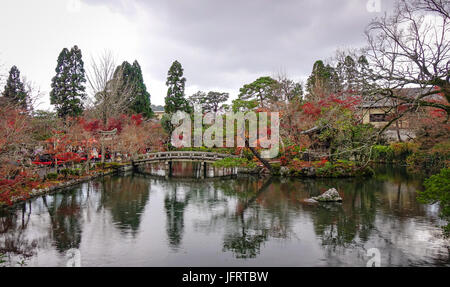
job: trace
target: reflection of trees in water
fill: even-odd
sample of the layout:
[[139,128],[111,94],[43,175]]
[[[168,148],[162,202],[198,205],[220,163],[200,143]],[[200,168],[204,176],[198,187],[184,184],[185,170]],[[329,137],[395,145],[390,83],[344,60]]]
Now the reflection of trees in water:
[[76,189],[68,191],[65,191],[59,194],[54,195],[52,200],[49,205],[46,195],[42,197],[44,205],[47,209],[50,218],[51,226],[50,226],[54,241],[59,252],[64,252],[72,248],[78,249],[81,241],[81,212],[82,194]]
[[173,183],[175,184],[168,184],[167,187],[168,190],[165,197],[164,201],[164,205],[166,212],[167,219],[166,224],[166,228],[167,234],[169,241],[169,245],[173,248],[178,248],[181,243],[181,241],[184,229],[184,215],[185,209],[189,202],[191,192],[185,192],[184,188],[180,188],[179,184]]
[[232,226],[227,232],[224,237],[223,248],[224,251],[232,251],[236,258],[254,258],[259,255],[261,246],[268,238],[269,229],[261,219],[260,214],[260,209],[256,208],[252,214],[245,216],[244,212],[241,213],[231,218]]
[[315,190],[327,188],[331,186],[336,187],[344,196],[343,204],[323,204],[306,208],[311,211],[316,234],[320,236],[323,245],[327,246],[329,252],[344,253],[346,249],[358,246],[362,247],[371,237],[380,237],[379,227],[374,226],[377,213],[381,215],[386,215],[390,218],[395,218],[400,224],[394,228],[400,228],[402,233],[406,232],[411,218],[424,215],[424,210],[419,205],[416,200],[417,180],[397,169],[389,170],[380,171],[374,178],[356,178],[345,180],[341,179],[317,180],[308,182],[308,188]]
[[279,185],[273,182],[273,179],[262,179],[250,177],[246,177],[231,181],[220,181],[214,182],[213,188],[222,192],[226,195],[226,199],[223,203],[224,207],[223,211],[219,213],[213,213],[210,224],[215,225],[226,226],[223,244],[223,250],[232,252],[236,258],[254,258],[258,256],[262,245],[270,238],[288,238],[292,233],[289,214],[289,208],[285,200],[281,203],[279,199],[280,194]]
[[[253,187],[252,189],[244,189],[248,192],[239,194],[235,215],[228,218],[227,226],[232,227],[227,229],[226,233],[224,237],[223,248],[224,252],[228,250],[232,251],[236,258],[254,258],[259,255],[261,246],[268,238],[270,227],[268,227],[264,217],[259,206],[252,205],[256,201],[265,193],[272,182],[271,179],[263,181],[257,181],[257,188],[254,181],[250,180],[240,186]],[[237,192],[242,191],[242,189],[236,189]]]
[[[4,214],[0,214],[0,234],[1,238],[0,245],[0,267],[4,264],[13,265],[15,264],[14,260],[26,264],[26,260],[36,253],[37,244],[37,240],[29,240],[25,238],[24,234],[30,220],[31,210],[31,203],[23,203],[22,206],[21,211],[4,211]],[[5,261],[2,264],[1,261]]]
[[[336,247],[342,247],[346,248],[356,244],[362,243],[367,241],[375,226],[376,206],[376,201],[375,190],[381,190],[382,185],[375,181],[364,179],[354,179],[350,180],[334,180],[316,181],[316,185],[315,189],[322,189],[321,186],[332,184],[343,194],[344,198],[343,203],[325,203],[309,208],[311,210],[315,231],[321,238],[322,244],[330,247],[333,251],[337,251]],[[354,240],[358,238],[358,243]]]
[[141,218],[149,198],[150,180],[137,176],[128,176],[126,177],[111,177],[103,180],[103,190],[100,202],[100,207],[107,208],[111,213],[114,222],[117,222],[120,230],[124,232],[131,231],[131,235],[135,235],[139,229]]

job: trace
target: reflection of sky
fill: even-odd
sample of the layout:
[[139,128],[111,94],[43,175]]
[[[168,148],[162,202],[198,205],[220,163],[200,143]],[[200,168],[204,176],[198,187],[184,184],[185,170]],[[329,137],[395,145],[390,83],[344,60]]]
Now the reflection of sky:
[[[381,265],[449,265],[448,242],[439,237],[441,231],[436,227],[438,210],[436,206],[422,206],[413,201],[416,193],[411,185],[399,185],[385,182],[381,189],[374,191],[377,206],[373,218],[372,227],[366,241],[360,238],[361,229],[365,223],[362,219],[364,207],[371,203],[365,194],[353,195],[346,191],[344,204],[328,211],[333,218],[326,218],[327,213],[319,207],[302,205],[301,199],[309,195],[305,188],[313,192],[314,185],[305,185],[300,181],[274,182],[263,191],[250,189],[264,187],[263,183],[252,182],[248,180],[190,181],[167,181],[134,176],[133,182],[149,189],[149,197],[143,209],[137,209],[138,199],[131,197],[105,197],[101,190],[101,184],[83,184],[79,192],[74,194],[79,209],[59,211],[68,227],[76,221],[82,228],[80,247],[82,266],[324,266],[328,265],[347,266],[365,266],[368,259],[367,250],[376,246],[381,252]],[[29,221],[25,229],[21,230],[22,212],[18,209],[14,231],[0,235],[0,247],[4,246],[6,238],[15,238],[15,242],[38,244],[34,256],[27,260],[29,266],[66,266],[66,255],[57,251],[49,213],[41,198],[32,201]],[[224,239],[239,241],[240,236],[249,240],[260,234],[267,234],[267,238],[253,246],[257,256],[245,259],[237,259],[238,251],[224,248]],[[123,217],[113,217],[114,209],[118,206],[117,202],[104,203],[105,200],[118,200],[129,200],[120,204],[121,209],[132,205],[133,210],[141,210],[137,230],[120,221]],[[335,244],[344,231],[336,229],[339,218],[344,223],[355,219],[355,236],[346,244]],[[174,248],[168,242],[168,213],[181,215],[175,216],[169,220],[182,220],[182,224],[174,225],[180,239],[179,245]],[[47,196],[47,206],[59,205],[63,199],[62,194]],[[324,227],[324,233],[318,233],[319,224]],[[25,223],[29,210],[27,205]],[[354,197],[353,207],[349,205]],[[169,212],[166,208],[175,208]],[[238,194],[232,190],[240,190]]]

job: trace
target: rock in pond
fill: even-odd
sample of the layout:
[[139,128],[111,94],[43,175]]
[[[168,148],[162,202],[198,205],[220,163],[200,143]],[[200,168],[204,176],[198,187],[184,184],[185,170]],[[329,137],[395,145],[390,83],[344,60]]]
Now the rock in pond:
[[342,202],[342,199],[338,192],[335,188],[333,188],[328,190],[322,194],[316,197],[312,197],[312,199],[317,201],[320,202]]

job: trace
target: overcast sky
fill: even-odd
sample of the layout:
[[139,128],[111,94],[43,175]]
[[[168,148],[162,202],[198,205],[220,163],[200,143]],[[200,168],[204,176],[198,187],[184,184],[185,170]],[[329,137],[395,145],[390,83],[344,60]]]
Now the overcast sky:
[[125,0],[1,0],[0,5],[0,61],[3,65],[3,73],[13,65],[17,65],[23,75],[40,87],[44,95],[39,109],[50,108],[48,94],[58,55],[63,48],[78,45],[82,52],[86,68],[92,58],[106,49],[113,51],[117,62],[138,60],[142,67],[146,84],[153,104],[163,104],[167,89],[165,83],[168,69],[175,59],[183,65],[188,96],[199,90],[213,90],[229,92],[234,98],[242,85],[262,76],[284,73],[295,80],[303,80],[310,74],[314,60],[331,58],[337,49],[362,47],[365,42],[363,30],[372,18],[380,15],[375,6],[367,5],[368,2],[380,1],[381,14],[391,0],[220,0]]

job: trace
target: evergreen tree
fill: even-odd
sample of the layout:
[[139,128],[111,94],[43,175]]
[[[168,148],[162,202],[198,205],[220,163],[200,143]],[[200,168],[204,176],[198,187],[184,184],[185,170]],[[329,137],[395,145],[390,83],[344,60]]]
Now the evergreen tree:
[[306,90],[310,96],[321,96],[321,94],[334,93],[341,91],[342,87],[341,80],[338,74],[334,68],[329,65],[325,65],[320,59],[314,63],[312,72],[310,76],[307,81]]
[[183,69],[181,65],[178,61],[174,61],[168,72],[168,75],[166,83],[168,87],[167,95],[165,98],[165,112],[168,114],[174,113],[179,110],[191,113],[191,108],[188,102],[185,97],[185,82],[186,80],[183,76]]
[[75,45],[70,51],[66,48],[63,49],[59,55],[56,70],[56,75],[52,80],[50,96],[51,104],[55,105],[57,113],[59,117],[74,116],[78,116],[82,114],[83,110],[83,105],[82,101],[86,99],[86,96],[84,83],[86,82],[84,66],[81,50]]
[[199,91],[198,92],[194,94],[188,98],[189,102],[192,106],[196,104],[201,105],[204,112],[212,112],[216,113],[223,107],[222,103],[226,102],[229,98],[229,94],[228,93],[218,92],[211,91],[206,94],[205,92]]
[[147,90],[146,86],[144,82],[141,68],[138,62],[134,61],[132,65],[126,61],[115,70],[114,76],[114,80],[121,82],[117,90],[118,96],[127,96],[127,108],[133,113],[141,114],[146,117],[149,118],[153,116],[153,112],[151,106],[150,95]]
[[8,100],[26,110],[28,107],[29,96],[26,91],[23,83],[20,78],[20,73],[19,69],[14,65],[9,72],[9,76],[6,83],[4,91],[2,94]]
[[204,105],[204,103],[207,97],[207,95],[206,93],[202,91],[198,91],[189,97],[188,100],[189,104],[193,107],[195,105],[199,105],[203,107]]
[[270,77],[261,77],[251,83],[244,85],[240,90],[239,99],[246,101],[254,101],[252,100],[258,101],[261,107],[263,107],[270,101],[278,100],[276,97],[277,93],[276,92],[278,88],[278,82]]

